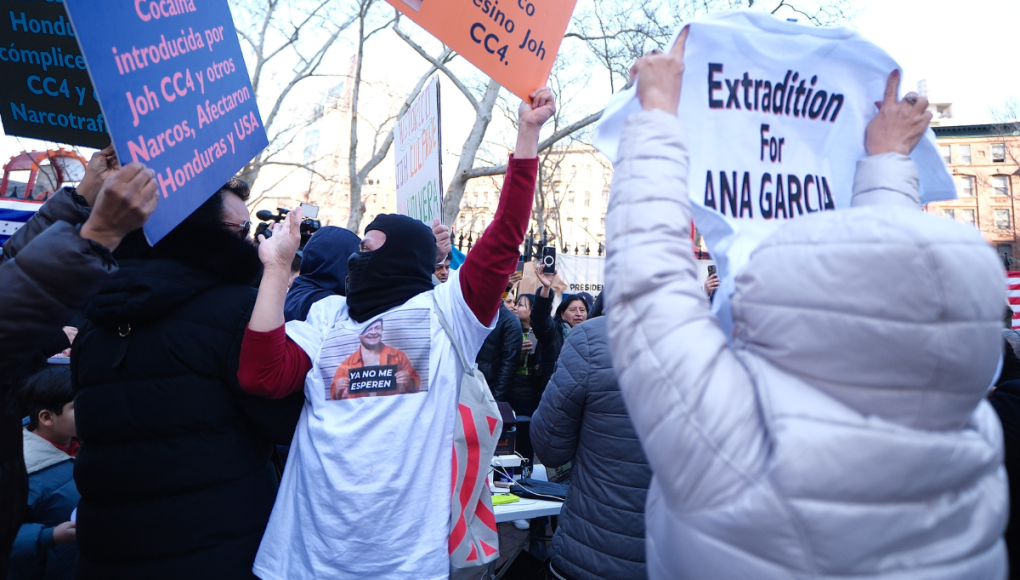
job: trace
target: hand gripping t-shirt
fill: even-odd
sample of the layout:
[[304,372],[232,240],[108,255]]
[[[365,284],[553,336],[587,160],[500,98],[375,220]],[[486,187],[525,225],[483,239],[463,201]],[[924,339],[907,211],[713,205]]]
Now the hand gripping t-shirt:
[[448,282],[362,324],[350,319],[345,298],[338,296],[318,301],[310,310],[307,320],[287,322],[286,332],[315,362],[305,381],[306,403],[297,427],[278,496],[254,566],[254,573],[264,580],[349,579],[429,580],[449,577],[448,549],[453,439],[458,382],[463,370],[453,347],[434,313],[433,295],[470,359],[475,357],[491,328],[480,324],[464,300],[457,271],[453,271]]

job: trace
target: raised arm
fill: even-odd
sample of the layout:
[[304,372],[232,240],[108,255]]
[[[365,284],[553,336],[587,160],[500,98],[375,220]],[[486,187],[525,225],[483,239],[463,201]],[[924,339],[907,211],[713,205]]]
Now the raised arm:
[[[554,333],[562,333],[561,326],[552,318],[552,306],[555,296],[550,286],[545,285],[548,278],[539,273],[539,279],[542,285],[536,292],[531,314],[531,327],[540,344],[553,344],[556,340]],[[540,266],[536,266],[536,271],[540,271]]]
[[300,347],[286,336],[284,306],[289,283],[290,267],[300,243],[300,224],[303,216],[299,207],[290,212],[282,223],[274,224],[271,238],[260,237],[259,253],[264,269],[251,319],[242,342],[238,372],[239,387],[250,394],[280,399],[301,390],[306,375],[312,366],[310,358]]
[[645,111],[632,116],[624,127],[613,183],[607,223],[608,255],[606,274],[609,331],[612,360],[630,415],[664,494],[673,509],[687,512],[724,503],[754,482],[766,458],[766,438],[754,388],[744,367],[731,350],[712,313],[704,289],[698,284],[696,265],[690,243],[691,208],[687,189],[688,155],[683,128],[676,116],[683,68],[682,47],[687,33],[682,33],[672,53],[647,56],[637,63],[638,93]]
[[874,205],[891,205],[920,209],[919,178],[915,165],[909,156],[928,128],[932,115],[927,109],[929,100],[914,93],[908,93],[903,100],[897,100],[900,77],[899,71],[893,71],[888,78],[884,99],[879,105],[879,112],[868,125],[866,135],[866,147],[869,157],[858,161],[853,189],[852,207]]
[[541,88],[532,93],[532,103],[522,102],[519,112],[520,119],[516,151],[508,161],[507,171],[497,208],[493,220],[466,258],[459,277],[463,295],[476,318],[484,325],[490,324],[497,314],[502,295],[519,259],[519,248],[524,239],[531,213],[539,161],[537,157],[539,132],[542,126],[555,113],[555,104],[550,88]]

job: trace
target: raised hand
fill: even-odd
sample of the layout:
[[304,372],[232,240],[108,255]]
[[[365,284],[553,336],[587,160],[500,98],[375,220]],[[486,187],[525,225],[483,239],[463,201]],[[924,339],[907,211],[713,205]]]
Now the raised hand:
[[531,102],[522,101],[519,110],[519,121],[517,145],[515,151],[515,159],[529,159],[537,157],[538,151],[538,139],[540,130],[543,124],[555,114],[555,100],[551,90],[546,86],[531,92]]
[[95,200],[93,211],[81,229],[81,237],[97,242],[111,250],[115,249],[127,234],[143,226],[158,205],[158,187],[154,178],[155,172],[140,163],[132,163],[107,176]]
[[879,107],[879,112],[869,123],[866,130],[866,148],[869,155],[876,155],[893,152],[909,155],[925,133],[933,116],[927,109],[929,103],[928,99],[913,92],[909,93],[901,100],[897,100],[900,78],[900,73],[897,69],[888,76],[883,102],[875,104]]
[[437,264],[443,261],[447,255],[451,254],[452,248],[451,231],[450,227],[441,224],[439,219],[435,219],[432,230],[436,238],[437,244]]
[[690,28],[685,26],[668,54],[655,49],[637,61],[631,69],[632,80],[637,84],[637,94],[644,110],[658,109],[673,115],[677,114],[681,91],[681,84],[684,67],[683,61],[685,44]]
[[281,222],[274,223],[271,229],[272,235],[268,240],[264,235],[259,234],[259,256],[264,266],[268,270],[275,268],[289,273],[291,265],[301,243],[300,225],[303,218],[302,210],[298,207],[287,214],[286,218]]
[[519,121],[521,128],[531,128],[538,129],[554,115],[556,110],[554,97],[549,87],[543,87],[531,92],[531,102],[523,101],[519,108]]
[[548,274],[544,273],[543,269],[544,265],[540,262],[535,262],[535,270],[537,278],[539,282],[544,288],[548,289],[552,287],[553,281],[555,274]]
[[89,206],[93,206],[105,180],[120,169],[120,164],[112,144],[94,154],[87,164],[85,174],[76,189],[78,194],[85,198]]
[[718,288],[720,284],[720,279],[719,281],[718,275],[714,273],[708,277],[704,285],[704,288],[708,296],[711,297]]

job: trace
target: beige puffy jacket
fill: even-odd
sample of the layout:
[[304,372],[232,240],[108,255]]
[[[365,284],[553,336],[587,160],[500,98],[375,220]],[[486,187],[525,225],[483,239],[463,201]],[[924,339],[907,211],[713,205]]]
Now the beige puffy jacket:
[[647,508],[648,569],[652,579],[1005,579],[1006,550],[1001,537],[1009,513],[1001,427],[984,394],[994,375],[1001,346],[1001,316],[1006,292],[997,255],[973,227],[923,213],[919,208],[916,170],[908,157],[891,153],[859,161],[852,208],[794,219],[760,245],[735,279],[733,346],[721,332],[697,278],[690,242],[691,209],[687,194],[688,157],[683,127],[674,116],[653,110],[632,116],[624,129],[608,215],[608,301],[612,358],[628,408],[654,472]]

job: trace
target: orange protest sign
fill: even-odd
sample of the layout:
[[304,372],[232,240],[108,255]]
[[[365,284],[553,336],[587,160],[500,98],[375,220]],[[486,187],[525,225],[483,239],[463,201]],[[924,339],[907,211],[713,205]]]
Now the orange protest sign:
[[453,49],[508,90],[526,100],[530,100],[530,92],[546,84],[577,0],[387,0],[388,3]]

